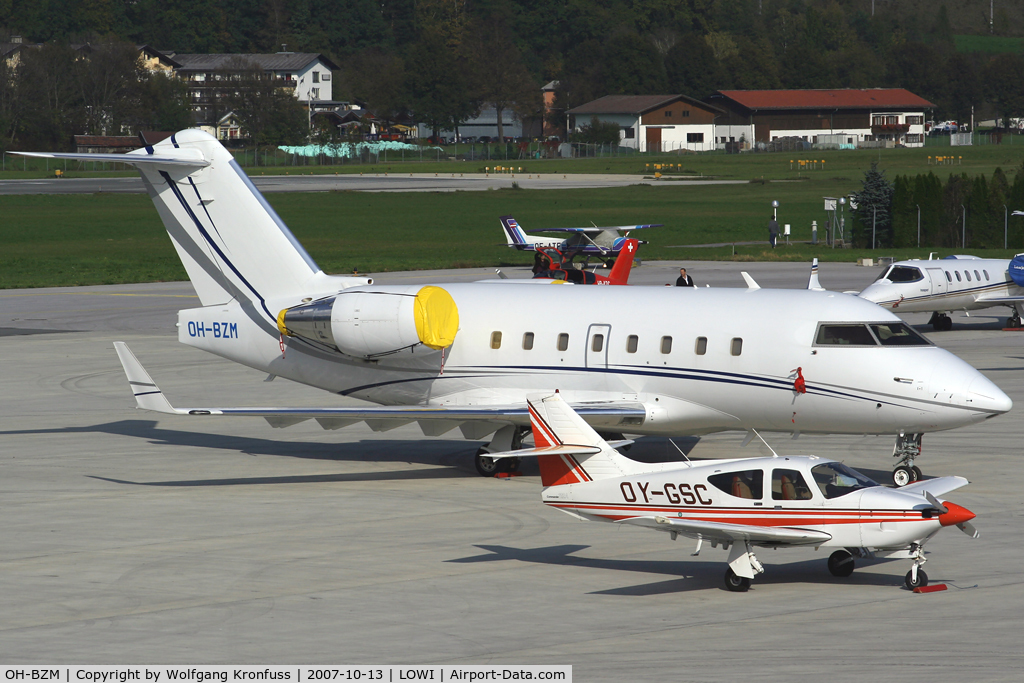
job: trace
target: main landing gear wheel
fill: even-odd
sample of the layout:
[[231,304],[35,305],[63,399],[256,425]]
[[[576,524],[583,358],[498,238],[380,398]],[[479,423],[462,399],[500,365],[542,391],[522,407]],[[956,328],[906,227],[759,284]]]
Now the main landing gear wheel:
[[928,585],[928,578],[926,573],[922,570],[918,569],[916,583],[914,580],[912,571],[908,572],[905,577],[905,584],[908,589],[912,590],[916,588],[923,587]]
[[504,459],[496,460],[488,456],[488,452],[482,446],[477,452],[474,458],[474,465],[476,470],[481,476],[488,477],[492,477],[503,471]]
[[729,591],[736,592],[745,592],[749,590],[751,582],[749,578],[737,576],[731,568],[727,568],[724,578],[725,586]]
[[854,572],[855,564],[852,554],[845,550],[838,550],[831,555],[828,559],[828,570],[833,576],[840,577],[848,577]]
[[894,470],[892,475],[894,484],[898,487],[903,487],[918,480],[920,478],[919,469],[915,467],[899,466]]
[[915,465],[911,468],[915,474],[914,481],[919,481],[923,479],[923,474],[920,468]]
[[931,323],[934,331],[950,331],[953,325],[952,320],[947,314],[937,314],[932,317]]
[[1021,317],[1015,310],[1008,318],[1006,324],[1006,328],[1020,328],[1022,325]]

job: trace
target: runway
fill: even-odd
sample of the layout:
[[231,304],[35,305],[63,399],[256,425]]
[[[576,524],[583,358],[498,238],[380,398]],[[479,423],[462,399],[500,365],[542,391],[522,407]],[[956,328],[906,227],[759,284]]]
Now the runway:
[[[678,186],[736,184],[747,184],[747,180],[674,180],[669,183],[640,175],[529,173],[455,173],[443,174],[387,173],[383,165],[375,171],[356,174],[322,175],[306,175],[299,166],[294,174],[262,176],[258,168],[245,169],[255,186],[263,193],[288,192],[364,191],[369,192],[434,192],[479,191],[511,188],[514,183],[524,189],[559,189],[623,187],[642,183]],[[0,180],[0,194],[75,194],[112,193],[144,193],[145,189],[139,177],[91,178],[61,178]]]
[[[805,549],[760,552],[767,570],[744,595],[723,590],[725,552],[708,548],[694,559],[692,542],[638,529],[583,523],[541,505],[535,469],[513,480],[482,479],[474,473],[471,458],[480,442],[423,437],[415,425],[377,434],[363,424],[332,432],[308,422],[280,431],[259,420],[171,418],[137,411],[111,342],[126,340],[172,401],[184,405],[329,405],[348,401],[239,366],[176,343],[175,310],[198,305],[187,282],[0,292],[0,344],[5,370],[0,406],[0,512],[0,660],[6,664],[354,664],[571,664],[577,681],[794,681],[798,680],[1017,681],[1024,666],[1020,620],[1024,599],[1020,454],[1024,391],[1024,336],[1000,331],[1002,311],[955,317],[953,332],[932,333],[924,314],[907,317],[918,329],[980,369],[1016,402],[1011,413],[972,427],[927,436],[921,465],[927,475],[963,474],[973,483],[949,497],[977,513],[977,541],[951,528],[930,541],[927,573],[950,590],[918,596],[902,588],[909,561],[860,566],[848,579],[833,578],[825,568],[826,553]],[[878,478],[887,475],[893,446],[890,437],[773,437],[768,439],[779,452],[833,456]],[[747,270],[763,286],[803,287],[807,265],[686,262],[698,285],[742,286],[739,270]],[[692,447],[691,458],[762,454],[753,445],[741,450],[742,433],[678,441]],[[833,289],[859,289],[874,279],[878,270],[824,263],[821,284]],[[379,274],[377,282],[461,281],[493,276],[492,270]],[[657,287],[673,280],[680,263],[644,264],[632,281]],[[675,459],[668,441],[648,438],[629,453],[639,459]]]

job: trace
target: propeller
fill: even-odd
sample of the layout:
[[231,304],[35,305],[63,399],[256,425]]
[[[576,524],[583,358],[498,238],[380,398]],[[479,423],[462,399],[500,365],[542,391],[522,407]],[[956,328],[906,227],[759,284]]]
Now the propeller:
[[940,523],[944,526],[954,525],[966,534],[972,538],[976,538],[980,537],[980,532],[969,522],[975,515],[963,507],[952,504],[952,512],[950,507],[942,503],[929,492],[925,491],[924,496],[934,508],[938,511],[939,515]]

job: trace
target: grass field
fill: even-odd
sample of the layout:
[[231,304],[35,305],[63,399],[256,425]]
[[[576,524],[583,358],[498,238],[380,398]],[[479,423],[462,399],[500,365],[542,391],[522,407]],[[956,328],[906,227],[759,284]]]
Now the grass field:
[[[779,222],[793,225],[792,241],[809,241],[811,220],[825,221],[822,196],[836,196],[859,189],[859,178],[842,179],[825,178],[800,182],[693,187],[664,184],[600,190],[544,191],[512,190],[442,193],[275,193],[266,196],[321,267],[332,273],[529,264],[533,257],[506,248],[497,218],[510,212],[527,229],[597,224],[665,223],[641,235],[652,243],[641,247],[641,259],[808,260],[812,258],[851,261],[863,256],[927,257],[928,249],[876,252],[838,249],[802,244],[771,250],[766,245],[708,248],[675,248],[679,245],[766,241],[771,199],[780,201]],[[141,195],[25,195],[0,197],[0,288],[127,283],[185,279],[185,275],[148,196]],[[1012,254],[1024,248],[1024,219],[1012,219],[1010,252],[967,250],[992,257]]]

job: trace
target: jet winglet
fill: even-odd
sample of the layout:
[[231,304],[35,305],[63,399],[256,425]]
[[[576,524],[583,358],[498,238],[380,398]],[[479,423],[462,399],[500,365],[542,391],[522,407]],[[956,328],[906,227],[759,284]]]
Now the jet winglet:
[[818,259],[813,257],[810,274],[807,287],[808,290],[819,291],[824,291],[824,288],[820,284],[818,277]]
[[752,277],[745,271],[741,271],[741,275],[746,283],[749,290],[750,289],[760,289],[760,287]]
[[139,409],[172,414],[184,414],[188,411],[178,410],[173,407],[153,380],[125,343],[119,341],[114,342],[114,346],[133,392]]

